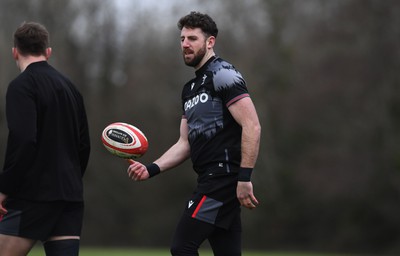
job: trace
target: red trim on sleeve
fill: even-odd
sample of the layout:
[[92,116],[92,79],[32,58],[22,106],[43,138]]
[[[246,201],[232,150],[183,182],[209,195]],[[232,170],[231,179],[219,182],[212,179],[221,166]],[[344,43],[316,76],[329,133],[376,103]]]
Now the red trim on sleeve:
[[243,94],[237,96],[229,101],[226,105],[228,107],[239,100],[246,97],[250,97],[251,96],[247,93]]

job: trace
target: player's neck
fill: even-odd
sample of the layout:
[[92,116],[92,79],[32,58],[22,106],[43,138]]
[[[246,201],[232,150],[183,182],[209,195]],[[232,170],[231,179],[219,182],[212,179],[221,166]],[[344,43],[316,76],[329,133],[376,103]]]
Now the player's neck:
[[202,67],[211,57],[215,56],[215,54],[213,50],[211,50],[207,52],[205,56],[204,56],[202,60],[195,68],[196,71]]
[[24,57],[20,57],[17,61],[17,65],[21,72],[22,72],[31,64],[37,62],[43,61],[47,61],[47,58],[44,56],[43,55],[39,56],[29,56],[31,55]]

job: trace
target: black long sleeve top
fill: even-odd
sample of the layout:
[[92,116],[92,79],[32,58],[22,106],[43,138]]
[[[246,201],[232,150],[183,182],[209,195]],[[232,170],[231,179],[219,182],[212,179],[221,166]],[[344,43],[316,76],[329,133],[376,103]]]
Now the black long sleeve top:
[[88,163],[90,151],[90,143],[88,123],[83,98],[72,82],[45,61],[31,63],[26,69],[9,84],[6,96],[6,115],[9,132],[5,159],[3,171],[0,175],[0,191],[10,197],[39,201],[53,201],[57,200],[74,201],[83,201],[83,185],[82,178]]

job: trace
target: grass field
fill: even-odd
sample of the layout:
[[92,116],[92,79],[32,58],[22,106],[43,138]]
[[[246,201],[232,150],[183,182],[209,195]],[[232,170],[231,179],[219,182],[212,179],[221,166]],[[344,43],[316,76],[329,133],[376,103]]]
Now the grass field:
[[[170,255],[168,249],[151,249],[113,248],[82,248],[80,252],[80,256],[161,256],[165,255],[166,256]],[[347,254],[329,254],[309,253],[275,252],[268,252],[244,251],[242,255],[245,256],[350,256]],[[44,256],[44,252],[42,247],[38,246],[33,249],[27,256]],[[200,250],[200,256],[213,256],[212,252],[207,250]]]

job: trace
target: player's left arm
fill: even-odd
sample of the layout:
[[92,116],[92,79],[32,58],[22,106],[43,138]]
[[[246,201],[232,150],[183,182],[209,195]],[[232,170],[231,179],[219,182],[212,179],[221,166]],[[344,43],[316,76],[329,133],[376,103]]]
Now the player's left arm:
[[[255,107],[250,97],[245,97],[230,105],[228,108],[231,114],[236,121],[242,128],[241,148],[242,154],[240,167],[250,169],[254,168],[258,156],[261,132],[261,127]],[[242,206],[251,209],[255,208],[258,203],[258,201],[253,193],[253,187],[251,181],[238,181],[237,190],[237,196]]]

